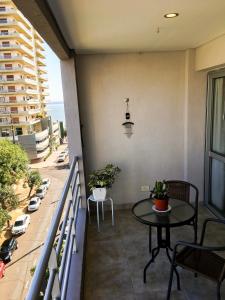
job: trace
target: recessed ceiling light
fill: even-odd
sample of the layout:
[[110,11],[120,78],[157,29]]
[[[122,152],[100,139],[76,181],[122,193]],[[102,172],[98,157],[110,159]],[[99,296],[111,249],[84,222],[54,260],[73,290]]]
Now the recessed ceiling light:
[[174,18],[180,15],[177,13],[168,13],[163,16],[166,18]]

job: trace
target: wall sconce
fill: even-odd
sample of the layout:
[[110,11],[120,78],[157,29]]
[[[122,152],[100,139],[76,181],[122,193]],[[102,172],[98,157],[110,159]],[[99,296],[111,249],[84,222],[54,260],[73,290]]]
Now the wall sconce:
[[130,121],[129,103],[129,98],[126,98],[125,100],[126,106],[126,110],[125,117],[126,121],[122,124],[124,126],[125,130],[125,132],[124,132],[127,136],[129,139],[133,133],[133,131],[132,131],[134,123]]

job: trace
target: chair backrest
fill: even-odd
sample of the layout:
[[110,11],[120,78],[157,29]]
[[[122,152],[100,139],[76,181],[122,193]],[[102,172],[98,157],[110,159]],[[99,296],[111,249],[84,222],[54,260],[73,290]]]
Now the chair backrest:
[[168,193],[169,197],[180,200],[188,202],[192,201],[191,200],[191,190],[192,188],[195,194],[194,196],[195,208],[198,204],[198,191],[197,187],[190,183],[185,181],[175,180],[167,180],[166,183],[168,187]]

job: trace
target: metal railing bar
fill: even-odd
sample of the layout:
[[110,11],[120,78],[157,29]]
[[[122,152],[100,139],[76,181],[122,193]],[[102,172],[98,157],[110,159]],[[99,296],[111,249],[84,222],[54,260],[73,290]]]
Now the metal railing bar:
[[71,181],[73,174],[74,169],[78,159],[75,157],[71,166],[71,169],[67,180],[64,186],[62,194],[55,214],[53,218],[49,232],[45,243],[42,250],[39,262],[38,263],[32,280],[31,285],[26,298],[28,300],[36,300],[39,295],[39,292],[41,288],[42,283],[48,264],[49,259],[53,246],[55,238],[58,228],[62,213],[67,197],[68,191],[70,187]]
[[57,270],[55,269],[53,269],[50,273],[46,289],[45,291],[44,300],[49,300],[51,297],[52,290],[55,278],[55,277]]
[[69,273],[71,260],[72,254],[72,252],[74,241],[75,236],[73,234],[71,240],[70,238],[70,243],[68,253],[68,257],[67,257],[65,270],[63,278],[65,278],[62,283],[61,290],[61,299],[59,300],[64,300],[66,296],[66,294],[68,282]]
[[56,252],[58,258],[61,250],[63,239],[65,233],[65,229],[67,224],[68,218],[72,204],[72,200],[70,200],[66,209],[66,212],[63,220],[63,224],[61,230],[58,242],[56,248]]
[[[71,181],[71,188],[72,194],[73,194],[75,186],[76,186],[77,181],[79,173],[79,170],[76,170],[75,174],[74,172],[74,176]],[[78,166],[78,163],[77,164]]]
[[73,183],[72,185],[71,183],[71,188],[72,196],[74,193],[74,191],[76,187],[78,178],[79,178],[78,175],[79,175],[79,171],[77,171],[76,174],[75,179]]
[[77,197],[74,207],[74,213],[75,227],[77,222],[77,217],[79,206],[80,200],[80,196],[77,195]]
[[67,257],[69,244],[71,236],[72,223],[74,219],[73,217],[72,217],[69,222],[69,230],[66,238],[65,245],[63,253],[61,262],[60,266],[59,275],[59,280],[61,284],[62,278],[62,277],[64,270],[66,259]]

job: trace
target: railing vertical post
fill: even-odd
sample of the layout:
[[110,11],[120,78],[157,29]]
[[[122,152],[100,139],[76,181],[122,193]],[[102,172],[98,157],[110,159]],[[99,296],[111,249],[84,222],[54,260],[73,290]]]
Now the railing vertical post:
[[52,272],[54,275],[54,281],[51,293],[52,298],[55,299],[60,298],[60,288],[58,272],[58,265],[56,252],[55,247],[53,247],[51,253],[48,264],[49,271],[50,275]]

